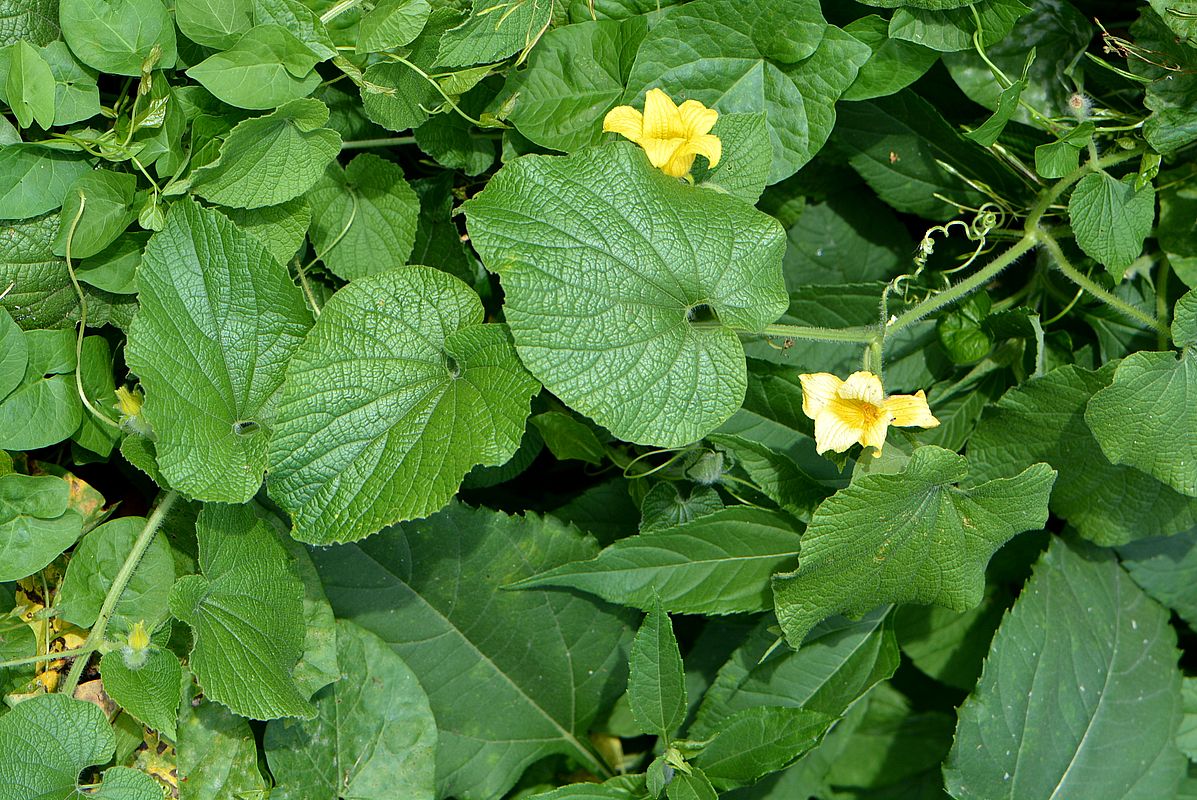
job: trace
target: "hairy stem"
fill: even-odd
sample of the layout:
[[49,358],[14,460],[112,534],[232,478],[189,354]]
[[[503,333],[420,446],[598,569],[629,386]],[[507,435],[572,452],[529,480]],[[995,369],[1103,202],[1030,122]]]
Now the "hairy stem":
[[96,648],[84,646],[79,648],[57,652],[53,652],[32,656],[0,661],[0,669],[70,658],[91,654]]
[[[161,496],[156,506],[148,518],[142,531],[138,536],[105,597],[96,620],[84,644],[79,650],[89,653],[95,651],[104,640],[107,627],[115,608],[149,545],[178,497],[177,492],[169,491]],[[84,656],[75,659],[65,682],[59,690],[62,694],[72,695],[88,659]]]
[[1071,264],[1056,240],[1046,231],[1040,229],[1037,233],[1039,240],[1044,246],[1059,270],[1072,282],[1125,317],[1134,321],[1143,327],[1166,336],[1169,332],[1169,328],[1153,316],[1130,304],[1103,288]]
[[1029,233],[974,274],[931,296],[896,317],[886,325],[885,332],[887,337],[947,305],[956,302],[989,283],[1001,272],[1036,245],[1035,234]]
[[798,326],[778,323],[766,326],[760,335],[773,336],[815,341],[860,343],[868,343],[876,339],[878,335],[877,329],[873,327],[850,327],[837,329],[812,326]]

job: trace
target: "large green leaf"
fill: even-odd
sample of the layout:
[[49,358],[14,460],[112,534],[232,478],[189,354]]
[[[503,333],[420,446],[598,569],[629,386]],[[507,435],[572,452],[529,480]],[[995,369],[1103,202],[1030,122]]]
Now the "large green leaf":
[[521,366],[504,325],[484,324],[480,298],[461,281],[432,268],[415,266],[395,269],[352,282],[329,301],[305,342],[291,359],[270,451],[270,493],[291,514],[296,538],[320,544],[361,539],[394,522],[427,516],[445,506],[456,492],[465,474],[476,464],[498,465],[508,461],[518,448],[537,383]]
[[839,120],[833,145],[846,154],[850,164],[882,199],[896,210],[936,219],[947,219],[959,213],[958,207],[935,196],[940,195],[958,203],[977,206],[989,199],[964,182],[961,176],[984,183],[998,191],[1016,190],[1008,173],[996,166],[981,147],[963,138],[930,103],[910,90],[904,90],[893,95],[863,102],[842,104],[838,110]]
[[281,800],[340,800],[346,798],[402,797],[406,800],[434,800],[437,727],[426,695],[415,674],[401,658],[375,635],[348,621],[337,622],[337,644],[340,679],[314,698],[318,716],[309,721],[274,720],[267,727],[264,740],[265,755],[278,782],[270,795]]
[[320,75],[312,69],[322,59],[282,25],[269,24],[256,26],[239,39],[231,49],[213,55],[187,70],[187,74],[219,99],[236,107],[251,109],[269,109],[309,95],[320,83]]
[[687,702],[685,679],[682,660],[671,622],[658,599],[655,599],[633,641],[629,660],[628,696],[630,710],[641,732],[669,740],[685,718]]
[[140,76],[143,65],[156,49],[159,54],[155,68],[168,69],[175,65],[177,55],[174,23],[162,0],[59,0],[59,17],[63,35],[70,48],[79,59],[100,72],[130,76]]
[[[361,89],[361,100],[364,113],[372,121],[390,130],[399,131],[417,127],[430,117],[428,112],[444,100],[429,80],[405,64],[389,61],[380,61],[367,68],[363,75],[370,85]],[[460,20],[460,15],[452,8],[445,7],[434,10],[423,32],[413,43],[406,60],[426,74],[439,71],[433,65],[436,59],[440,36]]]
[[83,520],[78,512],[70,508],[70,487],[62,479],[51,476],[31,476],[9,473],[0,477],[0,581],[12,581],[30,575],[48,564],[78,539],[82,531]]
[[359,25],[359,38],[356,46],[358,53],[378,52],[407,45],[418,36],[426,24],[432,9],[429,0],[381,0],[370,12],[364,15]]
[[1102,545],[1121,544],[1137,538],[1175,533],[1197,524],[1197,502],[1135,468],[1113,465],[1103,452],[1085,420],[1086,405],[1095,393],[1110,384],[1114,371],[1112,364],[1095,373],[1075,366],[1064,366],[1009,391],[997,404],[987,409],[969,442],[968,453],[974,480],[1011,476],[1037,462],[1047,462],[1060,473],[1051,497],[1051,510],[1071,523],[1083,537]]
[[527,139],[547,148],[569,152],[582,146],[596,144],[601,140],[603,118],[622,98],[635,54],[648,29],[646,20],[641,16],[625,21],[592,21],[558,28],[545,35],[532,52],[527,69],[512,73],[503,91],[516,99],[508,118]]
[[979,685],[960,709],[955,742],[945,768],[948,790],[955,798],[1001,798],[1018,799],[1080,797],[1095,800],[1154,800],[1172,795],[1185,770],[1185,760],[1173,741],[1181,715],[1181,675],[1176,666],[1176,641],[1165,611],[1144,595],[1118,566],[1112,554],[1084,545],[1072,546],[1057,538],[1036,566],[1033,575],[996,634]]
[[553,0],[520,0],[498,6],[490,0],[473,0],[472,12],[469,18],[459,26],[448,31],[441,37],[437,63],[442,66],[462,66],[499,61],[532,45],[549,25],[553,11]]
[[21,384],[25,375],[29,357],[29,349],[25,334],[13,320],[7,310],[0,308],[0,401]]
[[330,163],[321,178],[308,192],[306,197],[312,209],[310,236],[317,255],[334,274],[348,281],[407,264],[412,251],[420,208],[419,200],[404,178],[400,165],[371,154],[360,154],[343,169],[336,161]]
[[1085,419],[1107,458],[1114,464],[1126,465],[1147,473],[1184,495],[1197,496],[1197,415],[1193,412],[1197,398],[1197,347],[1189,346],[1177,357],[1173,352],[1140,352],[1130,355],[1118,365],[1110,385],[1097,391],[1090,400],[1085,412]]
[[152,237],[139,272],[140,310],[128,336],[127,361],[146,389],[145,420],[154,427],[159,467],[171,486],[197,499],[245,503],[257,492],[266,464],[267,442],[274,415],[274,406],[286,365],[311,323],[300,291],[291,281],[286,269],[252,236],[240,230],[224,216],[187,200],[173,204],[165,228]]
[[58,23],[58,0],[0,0],[0,46],[6,46],[22,39],[28,40],[35,44],[44,45],[58,38],[60,34]]
[[77,178],[90,171],[87,162],[73,154],[50,150],[27,144],[12,144],[0,148],[0,219],[19,220],[37,216],[59,208],[62,204],[67,189]]
[[1077,243],[1085,253],[1107,267],[1118,277],[1140,255],[1155,218],[1155,192],[1150,184],[1136,191],[1134,175],[1120,181],[1103,172],[1086,175],[1077,185],[1069,202],[1069,216]]
[[[115,751],[115,739],[110,725],[98,705],[59,694],[43,694],[29,699],[17,705],[0,718],[0,751],[7,756],[0,760],[0,800],[67,800],[83,795],[78,778],[83,769],[108,762]],[[106,772],[104,784],[93,797],[114,800],[159,800],[161,796],[160,784],[147,774],[123,767],[113,767]]]
[[[784,235],[775,220],[731,197],[685,185],[652,168],[641,151],[628,143],[581,150],[566,158],[528,156],[507,164],[465,208],[472,240],[489,269],[499,274],[506,294],[505,312],[523,362],[556,396],[627,441],[676,447],[702,437],[729,417],[742,404],[746,379],[742,347],[736,331],[760,331],[783,311],[786,304],[780,270]],[[695,319],[705,308],[714,314],[715,320]]]
[[[773,153],[771,183],[789,176],[814,156],[824,141],[810,131],[817,107],[833,119],[832,106],[856,76],[856,68],[868,58],[868,47],[846,35],[836,48],[835,59],[823,65],[823,76],[794,75],[820,47],[826,33],[834,30],[827,26],[817,0],[769,0],[755,4],[751,15],[744,14],[737,0],[697,0],[658,20],[642,43],[627,81],[625,101],[634,103],[652,87],[661,87],[674,97],[698,100],[723,112],[765,112],[768,122]],[[833,80],[829,75],[851,64],[851,69],[846,81]],[[844,58],[849,47],[860,59]]]
[[782,707],[811,710],[837,717],[880,682],[889,678],[899,666],[900,658],[888,607],[868,614],[855,623],[837,616],[816,626],[798,651],[778,646],[779,636],[771,620],[762,621],[722,667],[703,699],[696,718],[687,734],[690,739],[707,739],[736,714],[757,707]]
[[971,49],[979,18],[983,46],[995,45],[1008,35],[1018,19],[1031,9],[1023,0],[979,0],[968,4],[973,8],[929,9],[912,5],[896,10],[890,20],[889,35],[894,38],[913,42],[938,51],[951,52]]
[[252,209],[222,209],[222,213],[229,217],[236,225],[258,239],[280,263],[287,264],[303,245],[312,216],[312,211],[307,202],[302,196],[280,204]]
[[530,513],[521,518],[454,505],[426,521],[403,524],[358,544],[313,551],[335,613],[378,634],[405,660],[427,692],[439,729],[437,760],[437,795],[482,800],[502,796],[528,765],[552,753],[564,753],[593,769],[599,768],[585,736],[596,714],[622,690],[629,632],[627,615],[570,593],[553,591],[509,592],[500,588],[542,570],[594,554],[595,544],[559,522]]
[[869,46],[872,52],[867,62],[861,67],[857,76],[843,96],[844,100],[864,100],[889,95],[908,86],[928,71],[940,57],[933,49],[889,36],[888,20],[876,15],[869,15],[856,20],[845,27],[845,31]]
[[286,202],[303,194],[316,183],[340,150],[341,138],[336,132],[323,126],[328,120],[328,108],[314,99],[299,99],[285,104],[269,114],[242,122],[231,131],[221,146],[219,158],[196,171],[192,181],[193,191],[202,198],[224,206],[252,209]]
[[[56,600],[62,618],[82,628],[89,628],[94,624],[105,598],[135,541],[145,527],[146,520],[141,517],[123,517],[104,523],[88,533],[74,550]],[[176,575],[168,543],[162,536],[156,536],[145,551],[113,610],[111,619],[120,627],[127,628],[142,620],[151,631],[167,618],[170,587]]]
[[789,644],[798,648],[814,624],[836,612],[858,615],[886,602],[938,604],[961,612],[978,604],[983,596],[985,566],[993,553],[1017,533],[1041,527],[1047,521],[1047,503],[1056,472],[1045,464],[1034,465],[1012,478],[991,481],[966,489],[953,487],[969,474],[965,458],[942,448],[929,446],[916,449],[902,473],[863,475],[820,505],[804,535],[798,571],[773,578],[776,612]]
[[664,609],[677,613],[724,614],[765,610],[772,606],[768,579],[778,570],[792,565],[799,548],[799,525],[785,514],[740,506],[702,516],[684,525],[621,539],[590,560],[564,564],[527,578],[513,588],[554,586],[574,588],[593,593],[609,601],[646,609],[651,608],[658,592]]
[[275,536],[249,507],[208,504],[203,509],[196,524],[201,574],[181,577],[171,589],[170,608],[173,615],[191,627],[194,640],[188,664],[207,697],[252,720],[289,716],[310,717],[315,711],[290,675],[301,654],[304,639],[303,588],[292,561]]
[[258,753],[254,734],[246,720],[229,712],[220,704],[188,698],[182,705],[178,727],[177,766],[181,800],[233,800],[262,797],[269,793],[268,785],[258,768]]
[[1197,628],[1197,526],[1179,534],[1143,539],[1118,547],[1118,553],[1124,566],[1138,585],[1149,595],[1159,602],[1173,609],[1192,627]]
[[233,47],[241,37],[254,26],[254,0],[175,0],[175,20],[180,32],[196,43],[207,47],[223,50]]

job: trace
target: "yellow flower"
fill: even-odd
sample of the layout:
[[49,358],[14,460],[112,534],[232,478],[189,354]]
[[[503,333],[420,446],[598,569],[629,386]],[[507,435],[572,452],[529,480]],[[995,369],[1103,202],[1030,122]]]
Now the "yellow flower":
[[116,389],[116,393],[118,400],[118,407],[122,415],[129,417],[135,417],[140,414],[143,403],[143,399],[141,395],[122,386]]
[[133,626],[128,635],[127,642],[128,648],[134,652],[140,652],[145,650],[149,645],[151,640],[148,632],[146,629],[144,621],[139,621]]
[[931,413],[923,390],[914,395],[886,396],[880,379],[871,372],[860,371],[843,380],[829,373],[804,374],[799,376],[803,390],[803,412],[814,421],[817,452],[821,454],[827,451],[844,452],[856,443],[875,448],[874,456],[880,456],[889,426],[933,428],[941,424]]
[[704,155],[712,168],[719,163],[721,155],[721,140],[710,133],[718,117],[718,112],[694,100],[688,100],[677,106],[669,96],[659,89],[652,89],[646,94],[644,114],[630,106],[619,106],[611,110],[604,119],[603,131],[617,133],[640,145],[645,151],[652,165],[674,177],[681,178],[690,173],[696,155]]

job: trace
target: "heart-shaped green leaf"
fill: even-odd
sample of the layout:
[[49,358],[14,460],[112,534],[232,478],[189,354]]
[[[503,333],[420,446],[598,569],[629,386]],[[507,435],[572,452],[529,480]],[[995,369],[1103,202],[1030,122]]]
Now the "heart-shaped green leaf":
[[458,489],[465,474],[476,464],[500,465],[517,450],[538,384],[520,364],[505,325],[483,324],[483,307],[477,295],[458,279],[430,267],[402,267],[351,282],[328,302],[314,328],[290,362],[270,452],[270,493],[291,515],[296,539],[321,544],[358,540],[394,522],[427,516],[443,507]]
[[759,332],[785,310],[787,302],[780,270],[785,238],[779,223],[736,198],[688,186],[653,168],[639,148],[625,143],[579,150],[569,157],[528,156],[507,164],[465,208],[472,240],[489,269],[499,274],[506,294],[505,313],[523,362],[556,396],[627,441],[670,447],[684,445],[710,432],[740,408],[746,387],[746,366],[738,332]]

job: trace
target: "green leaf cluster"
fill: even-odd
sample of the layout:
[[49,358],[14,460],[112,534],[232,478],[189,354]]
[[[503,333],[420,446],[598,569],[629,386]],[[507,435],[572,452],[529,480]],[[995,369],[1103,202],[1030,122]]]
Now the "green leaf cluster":
[[1197,798],[1197,185],[1197,2],[1084,0],[20,0],[0,0],[0,800],[75,797],[204,800],[885,800],[889,798]]

